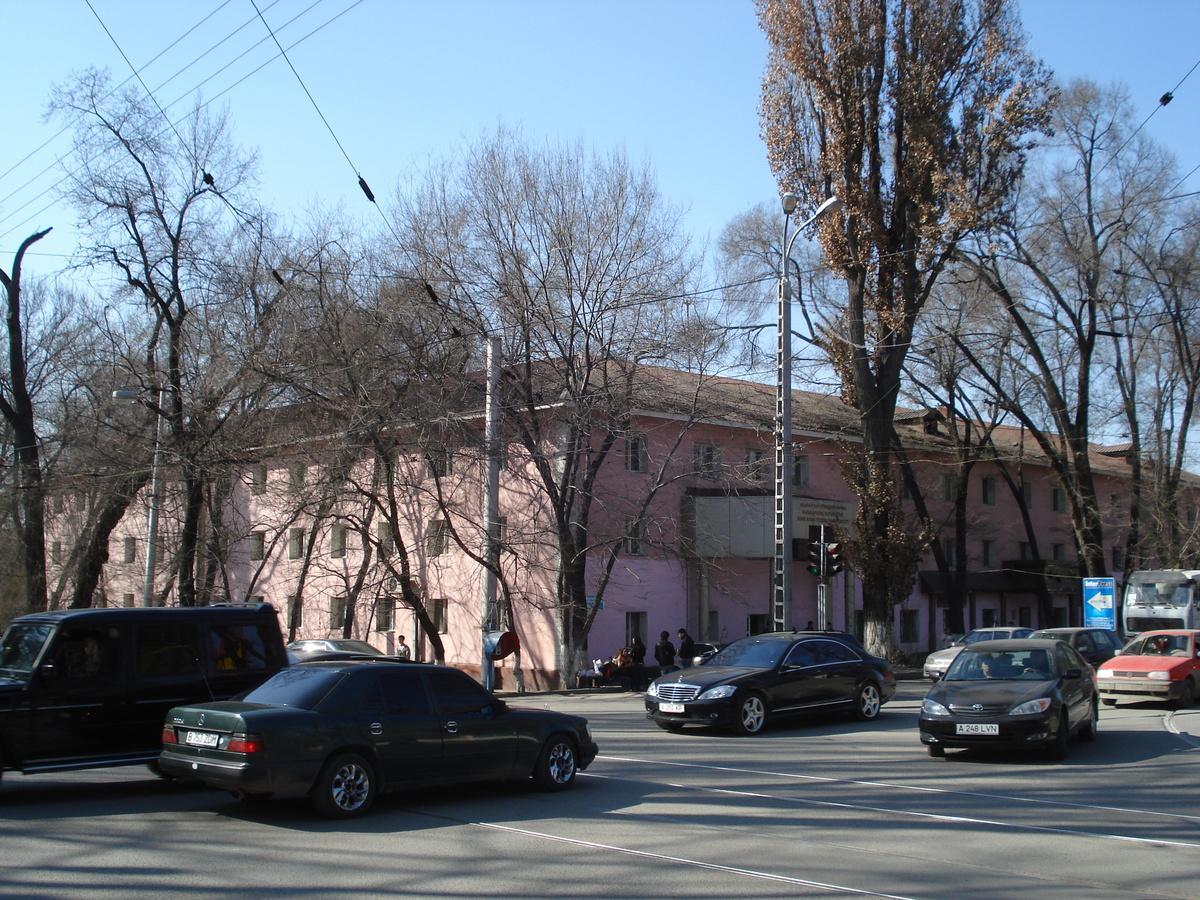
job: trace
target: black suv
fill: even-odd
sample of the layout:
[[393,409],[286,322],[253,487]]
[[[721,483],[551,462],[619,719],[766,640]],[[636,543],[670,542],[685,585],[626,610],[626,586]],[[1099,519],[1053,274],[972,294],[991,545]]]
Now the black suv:
[[161,750],[161,729],[167,710],[179,704],[226,699],[259,684],[288,663],[275,608],[265,603],[176,608],[100,608],[54,611],[17,617],[0,639],[0,771],[17,770],[28,773],[155,762]]
[[655,680],[645,693],[646,715],[662,728],[673,731],[689,724],[731,727],[740,734],[757,734],[768,719],[823,710],[846,710],[865,721],[876,718],[882,705],[893,697],[897,688],[893,671],[887,661],[869,654],[853,636],[840,632],[782,632],[755,635],[731,643],[699,666],[672,672]]

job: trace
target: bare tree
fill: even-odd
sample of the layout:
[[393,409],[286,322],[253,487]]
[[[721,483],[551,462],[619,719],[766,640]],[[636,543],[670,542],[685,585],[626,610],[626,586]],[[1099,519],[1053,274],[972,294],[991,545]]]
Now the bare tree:
[[7,376],[0,381],[0,410],[10,430],[18,474],[16,485],[15,523],[23,562],[22,571],[26,610],[32,612],[44,608],[46,603],[45,516],[45,496],[37,421],[31,389],[27,354],[26,315],[22,308],[22,264],[28,248],[44,237],[50,229],[27,236],[16,252],[11,270],[0,269],[0,281],[6,293],[7,357]]
[[[1023,223],[1005,225],[964,255],[981,286],[995,297],[996,312],[1008,318],[1012,340],[1006,338],[1004,375],[980,355],[995,348],[996,337],[977,334],[972,342],[960,341],[981,381],[1029,433],[1053,471],[1065,495],[1082,577],[1101,577],[1112,572],[1106,554],[1105,531],[1092,462],[1092,447],[1123,415],[1132,426],[1138,423],[1130,376],[1145,364],[1136,340],[1124,342],[1129,355],[1122,354],[1122,336],[1137,335],[1153,324],[1129,302],[1129,279],[1116,274],[1127,259],[1128,241],[1140,231],[1157,232],[1158,208],[1172,179],[1170,163],[1147,138],[1134,135],[1132,116],[1123,93],[1076,81],[1064,90],[1054,118],[1058,140],[1037,178],[1024,189]],[[1113,382],[1117,390],[1102,389]]]
[[830,266],[846,283],[846,301],[839,327],[814,336],[841,374],[844,399],[860,412],[863,441],[861,462],[847,472],[861,500],[857,540],[870,551],[854,558],[863,581],[866,640],[875,653],[893,652],[892,610],[911,590],[920,543],[902,522],[894,461],[897,439],[893,420],[905,363],[917,321],[936,282],[962,239],[1002,220],[1025,159],[1027,136],[1043,129],[1048,117],[1047,75],[1025,52],[1013,5],[1003,0],[795,0],[758,0],[759,17],[771,46],[760,113],[770,163],[782,189],[795,192],[812,210],[833,193],[843,201],[843,213],[823,219],[819,235]]
[[[265,270],[231,279],[230,274],[255,257],[237,246],[260,244],[265,236],[258,220],[239,206],[253,177],[254,158],[232,145],[224,115],[210,115],[201,105],[177,123],[167,122],[158,106],[133,91],[109,91],[107,75],[90,70],[54,93],[51,108],[74,125],[75,139],[64,193],[80,212],[91,236],[83,264],[115,270],[123,290],[148,316],[138,356],[128,359],[128,378],[165,402],[153,410],[167,422],[165,445],[180,487],[180,519],[172,580],[177,580],[180,604],[204,603],[204,512],[213,459],[224,456],[213,441],[233,414],[243,414],[269,386],[246,382],[255,349],[270,339],[270,308],[248,284],[270,285]],[[230,341],[235,335],[248,341],[237,346]]]
[[400,203],[406,250],[437,293],[463,314],[462,332],[501,338],[504,371],[502,408],[505,429],[520,453],[531,493],[551,522],[545,539],[554,554],[542,564],[554,570],[555,615],[561,625],[559,670],[570,674],[582,668],[589,632],[606,580],[602,571],[597,580],[589,573],[589,559],[612,560],[620,551],[620,532],[595,520],[599,474],[626,437],[644,385],[638,370],[642,364],[684,360],[691,366],[702,365],[713,331],[683,303],[694,264],[680,230],[680,214],[661,199],[649,170],[632,166],[620,152],[591,158],[580,145],[535,149],[502,128],[467,150],[464,159],[432,173],[426,185]]

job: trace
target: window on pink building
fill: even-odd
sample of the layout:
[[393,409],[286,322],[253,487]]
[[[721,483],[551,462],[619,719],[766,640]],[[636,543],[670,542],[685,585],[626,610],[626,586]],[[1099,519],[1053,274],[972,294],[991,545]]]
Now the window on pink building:
[[631,436],[625,439],[625,467],[627,471],[640,473],[647,471],[647,462],[646,445],[643,438]]

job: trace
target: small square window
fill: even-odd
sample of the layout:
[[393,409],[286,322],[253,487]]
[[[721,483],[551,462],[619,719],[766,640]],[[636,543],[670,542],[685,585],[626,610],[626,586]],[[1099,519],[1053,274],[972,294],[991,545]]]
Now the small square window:
[[376,536],[380,558],[385,559],[392,557],[394,549],[394,543],[392,527],[390,522],[383,521],[376,524]]
[[330,535],[330,557],[336,559],[343,559],[346,555],[347,528],[343,525],[335,525],[331,526]]
[[986,539],[981,541],[981,561],[983,566],[988,567],[993,567],[997,566],[996,557],[995,541]]
[[747,448],[745,453],[746,475],[746,480],[755,483],[765,483],[768,479],[768,468],[766,451],[760,448]]
[[452,460],[450,447],[441,445],[432,448],[427,452],[426,457],[430,477],[437,478],[448,477],[452,472]]
[[136,539],[132,537],[125,537],[123,541],[123,562],[128,563],[134,562],[136,557]]
[[940,482],[940,500],[951,502],[957,499],[959,480],[957,474],[946,473],[941,475]]
[[257,531],[249,534],[249,556],[252,561],[262,561],[265,557],[265,532]]
[[288,551],[289,558],[294,560],[303,558],[304,548],[305,529],[300,528],[293,528],[289,530]]
[[379,632],[388,632],[394,630],[394,622],[395,600],[392,596],[382,596],[377,599],[376,604],[375,630]]
[[810,461],[808,455],[797,455],[793,461],[793,472],[792,483],[794,487],[809,487],[810,471]]
[[1061,513],[1065,511],[1065,496],[1062,488],[1056,486],[1051,489],[1051,501],[1052,511]]
[[981,497],[983,505],[996,505],[996,483],[994,477],[986,476],[981,479]]
[[448,523],[440,518],[430,521],[426,535],[426,548],[428,557],[436,557],[447,553],[449,548],[449,532]]
[[625,467],[627,471],[641,473],[646,471],[647,465],[646,445],[644,439],[637,437],[628,437],[625,441]]
[[252,495],[262,495],[266,493],[267,477],[267,467],[264,465],[257,465],[251,468],[250,477],[250,491]]
[[627,555],[640,556],[645,555],[646,531],[646,522],[638,517],[631,517],[626,520],[626,530],[625,547]]
[[714,480],[719,477],[720,467],[720,460],[718,448],[714,444],[704,443],[696,443],[694,447],[694,471],[697,476]]
[[294,463],[289,468],[289,486],[292,492],[298,493],[303,490],[306,482],[307,474],[307,466],[303,463]]
[[330,616],[330,623],[329,627],[332,629],[342,629],[345,625],[347,598],[343,597],[335,597],[331,599]]
[[448,601],[444,598],[433,598],[430,602],[430,613],[437,633],[442,634],[448,633]]

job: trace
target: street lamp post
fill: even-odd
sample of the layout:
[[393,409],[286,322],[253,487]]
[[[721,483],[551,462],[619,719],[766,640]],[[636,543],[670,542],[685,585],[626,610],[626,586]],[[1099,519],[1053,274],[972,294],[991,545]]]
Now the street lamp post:
[[[159,387],[157,391],[157,404],[154,408],[156,416],[156,428],[155,445],[152,466],[151,489],[147,534],[146,561],[143,592],[143,606],[148,607],[153,605],[158,538],[158,526],[161,501],[163,421],[165,417],[164,408],[166,387]],[[119,389],[113,391],[112,397],[116,400],[128,403],[143,402],[139,391]]]
[[772,587],[772,620],[774,630],[790,630],[792,622],[792,544],[793,540],[792,501],[790,478],[792,454],[791,349],[791,289],[787,266],[792,244],[801,231],[827,213],[840,208],[842,202],[835,196],[826,199],[808,219],[796,227],[792,235],[788,238],[788,226],[799,201],[795,194],[788,192],[782,196],[784,221],[777,303],[777,322],[774,517],[774,553]]

